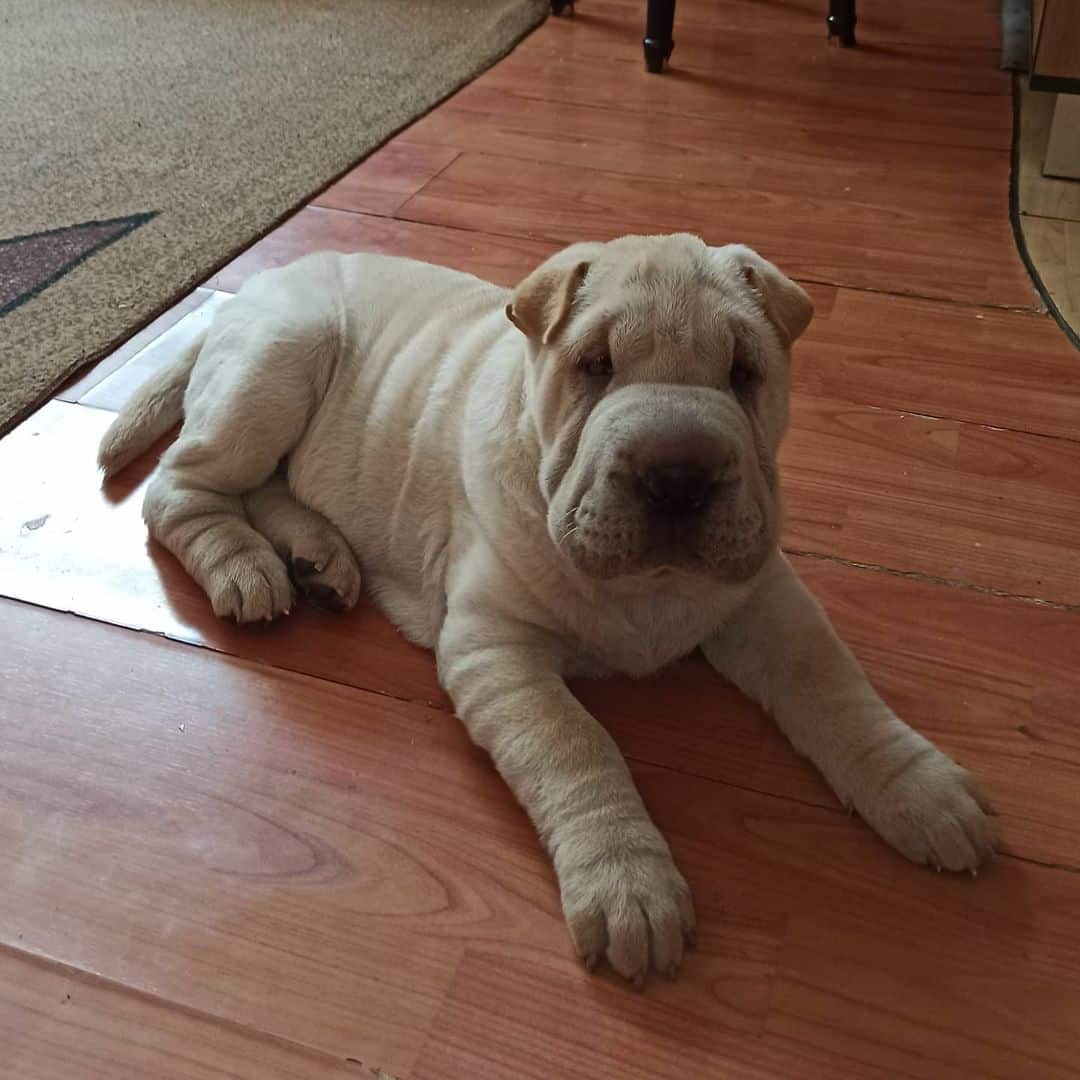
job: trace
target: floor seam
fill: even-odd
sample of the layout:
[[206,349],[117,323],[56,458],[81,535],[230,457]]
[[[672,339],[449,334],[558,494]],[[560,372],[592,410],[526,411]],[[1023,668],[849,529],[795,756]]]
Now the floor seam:
[[[794,275],[795,281],[857,292],[911,299],[975,309],[984,309],[997,312],[1008,312],[1039,317],[1047,314],[1036,304],[1029,306],[937,296],[930,294],[876,288],[826,280],[804,275]],[[557,251],[566,244],[548,237],[496,231],[488,229],[478,230],[450,223],[430,221],[417,217],[411,217],[402,213],[421,192],[417,192],[392,214],[392,220],[434,229],[445,229],[473,236],[484,236],[505,240],[550,245]],[[364,210],[352,210],[334,207],[317,206],[312,208],[321,212],[349,214],[358,217],[371,217],[385,219],[383,215],[374,214]]]
[[397,211],[413,198],[421,193],[435,180],[446,172],[466,151],[453,145],[422,143],[413,142],[412,145],[437,146],[454,151],[454,157],[425,180],[422,186],[410,194],[395,210],[392,216],[396,216]]
[[184,1003],[132,984],[79,966],[52,955],[0,940],[0,953],[43,969],[58,973],[109,991],[132,997],[151,1005],[178,1012],[184,1015],[251,1038],[269,1041],[287,1050],[334,1064],[357,1059],[343,1058],[329,1051]]
[[[854,810],[846,809],[838,800],[832,805],[780,793],[767,789],[739,783],[682,769],[675,766],[643,759],[626,754],[627,761],[682,776],[689,776],[705,782],[715,783],[732,790],[824,812],[832,815],[836,818],[857,817],[875,836],[880,835]],[[995,851],[995,857],[1015,860],[1048,869],[1080,874],[1080,867],[1068,864],[1005,851]],[[882,838],[883,843],[889,843]]]
[[911,570],[904,570],[819,552],[781,545],[786,554],[808,559],[839,564],[848,567],[916,581],[923,584],[933,585],[1051,609],[1070,614],[1080,614],[1080,604],[1072,604],[1000,589],[958,579],[952,579]]
[[165,631],[113,621],[101,616],[52,606],[46,603],[0,593],[0,601],[29,607],[60,616],[73,617],[84,622],[161,640],[181,647],[190,648],[240,664],[251,670],[280,672],[284,676],[324,683],[357,693],[450,714],[452,710],[440,701],[423,698],[410,698],[374,687],[358,685],[321,674],[282,665],[228,650],[206,641],[196,641],[180,637]]
[[1019,209],[1018,214],[1024,218],[1033,218],[1042,220],[1053,221],[1069,224],[1080,224],[1080,217],[1066,217],[1055,215],[1045,214]]
[[[828,280],[806,275],[795,275],[795,281],[852,292],[916,300],[959,307],[1009,313],[1038,318],[1044,318],[1048,313],[1037,305],[1030,306],[998,303],[868,286]],[[311,203],[297,211],[297,215],[303,210],[310,209],[319,213],[342,214],[360,218],[369,217],[381,220],[389,219],[430,229],[442,229],[474,236],[549,245],[558,250],[561,242],[544,237],[503,232],[487,229],[479,230],[451,223],[435,222],[399,214],[412,199],[421,194],[424,189],[420,189],[392,214],[381,214],[369,210],[334,207]],[[213,291],[234,291],[215,286],[203,285]]]

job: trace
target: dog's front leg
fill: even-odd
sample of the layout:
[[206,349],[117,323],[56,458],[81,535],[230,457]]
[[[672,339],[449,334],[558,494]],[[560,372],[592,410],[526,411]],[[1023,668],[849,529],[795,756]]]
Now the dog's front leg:
[[885,839],[911,860],[953,870],[973,870],[993,850],[986,803],[968,774],[898,718],[873,690],[853,655],[838,638],[823,610],[798,579],[785,558],[778,554],[763,572],[761,583],[726,629],[705,643],[704,653],[717,670],[771,712],[796,749],[814,762],[841,800],[854,809]]
[[623,759],[610,736],[569,691],[560,674],[558,645],[541,631],[499,618],[450,613],[440,637],[438,652],[440,676],[473,740],[487,751],[535,825],[552,858],[559,880],[563,909],[576,950],[590,969],[602,955],[622,975],[640,985],[650,967],[672,978],[681,962],[685,938],[693,934],[694,916],[688,887],[673,861],[668,845],[649,817]]

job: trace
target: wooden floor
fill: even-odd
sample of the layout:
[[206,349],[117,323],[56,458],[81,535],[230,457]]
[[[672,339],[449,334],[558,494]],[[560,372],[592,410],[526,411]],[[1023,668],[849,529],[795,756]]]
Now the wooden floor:
[[1080,180],[1044,176],[1042,172],[1053,114],[1056,95],[1029,90],[1021,81],[1018,152],[1017,200],[1020,224],[1031,261],[1064,321],[1080,336]]
[[[404,1080],[698,1078],[1040,1078],[1080,1076],[1080,360],[1044,313],[1016,254],[1007,215],[1011,112],[1009,78],[997,70],[999,0],[913,0],[861,5],[858,50],[827,48],[820,0],[680,0],[673,70],[647,77],[640,64],[641,2],[580,0],[576,19],[551,20],[501,63],[388,145],[0,442],[0,1076],[14,1080],[257,1080],[386,1075]],[[1000,811],[1001,857],[974,881],[909,866],[839,806],[760,714],[693,659],[653,680],[580,685],[579,694],[613,732],[695,892],[702,932],[677,984],[651,983],[640,995],[577,966],[561,922],[554,878],[522,812],[450,713],[427,654],[406,644],[370,605],[342,618],[301,611],[264,630],[221,625],[172,559],[145,539],[138,502],[152,459],[102,490],[93,447],[123,398],[255,270],[321,247],[402,252],[512,283],[564,241],[674,228],[754,245],[807,284],[819,315],[797,352],[792,430],[782,458],[789,513],[785,545],[888,701],[983,778]]]

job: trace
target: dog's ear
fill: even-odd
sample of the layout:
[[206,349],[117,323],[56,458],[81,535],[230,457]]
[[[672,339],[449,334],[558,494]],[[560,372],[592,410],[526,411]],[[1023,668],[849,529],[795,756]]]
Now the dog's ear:
[[814,312],[813,302],[803,289],[771,263],[744,245],[728,245],[714,250],[735,268],[743,283],[751,292],[786,343],[790,345],[807,329]]
[[519,284],[505,310],[510,321],[529,338],[540,344],[549,344],[559,335],[570,315],[579,290],[589,270],[590,260],[584,257],[586,245],[576,245],[554,256],[534,271]]

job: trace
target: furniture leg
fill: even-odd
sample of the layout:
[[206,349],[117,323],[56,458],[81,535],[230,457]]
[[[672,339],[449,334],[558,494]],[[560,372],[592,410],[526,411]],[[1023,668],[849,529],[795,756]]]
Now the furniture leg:
[[856,45],[855,31],[856,17],[855,0],[829,0],[829,13],[827,18],[828,34],[828,39],[837,38],[840,45],[844,47],[851,47]]
[[675,0],[648,0],[646,34],[643,43],[646,66],[649,72],[660,73],[663,69],[665,62],[670,58],[674,45],[672,36],[675,10]]

